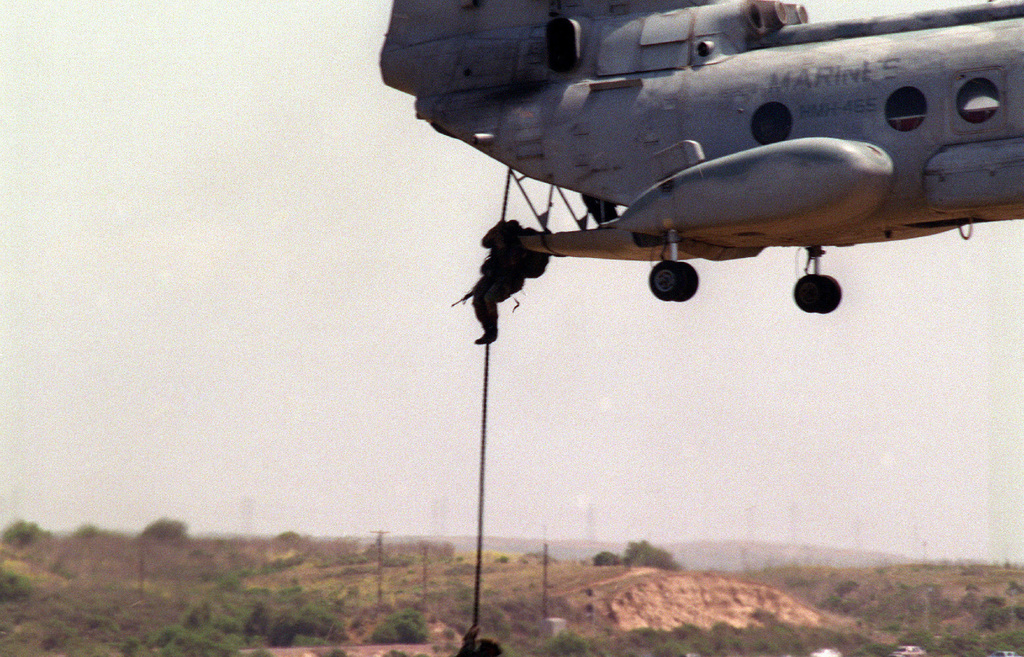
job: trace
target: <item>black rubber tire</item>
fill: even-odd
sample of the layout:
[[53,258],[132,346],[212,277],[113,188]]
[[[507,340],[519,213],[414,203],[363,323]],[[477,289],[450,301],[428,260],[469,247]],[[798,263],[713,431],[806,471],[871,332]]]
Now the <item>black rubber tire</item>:
[[797,283],[794,289],[794,298],[798,307],[805,312],[823,314],[831,313],[839,306],[842,296],[841,288],[838,282],[830,276],[814,275],[808,275],[801,278]]
[[841,302],[842,296],[841,286],[836,279],[830,276],[822,276],[825,291],[822,302],[817,311],[819,314],[827,314],[832,312],[837,309]]
[[686,301],[695,295],[699,282],[697,272],[688,262],[662,261],[652,269],[649,280],[650,289],[657,298],[664,301]]
[[697,292],[699,285],[699,277],[695,268],[687,262],[678,262],[677,265],[684,271],[686,278],[686,284],[674,301],[681,302],[689,301]]

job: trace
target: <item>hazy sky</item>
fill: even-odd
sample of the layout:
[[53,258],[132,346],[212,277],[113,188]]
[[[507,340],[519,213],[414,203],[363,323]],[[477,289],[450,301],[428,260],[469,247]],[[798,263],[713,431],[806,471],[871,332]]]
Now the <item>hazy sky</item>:
[[[504,169],[415,119],[411,98],[382,86],[376,64],[390,9],[388,2],[51,2],[12,0],[0,18],[3,195],[2,450],[0,520],[23,517],[56,531],[87,523],[134,532],[160,516],[181,518],[197,533],[297,531],[317,535],[473,533],[483,350],[470,306],[449,307],[473,285],[483,253],[478,240],[499,215]],[[648,293],[648,264],[555,259],[542,279],[528,282],[516,313],[503,312],[500,340],[493,346],[487,529],[494,535],[668,541],[737,538],[857,547],[947,558],[984,558],[988,545],[990,401],[1006,383],[991,373],[992,344],[1005,312],[994,300],[996,249],[1020,255],[1018,226],[979,226],[968,243],[953,232],[922,240],[830,250],[823,266],[844,284],[844,304],[830,316],[804,315],[792,302],[799,250],[779,249],[733,263],[697,262],[702,290],[686,304],[664,304]],[[847,1],[808,3],[812,20],[885,14],[896,7]],[[911,0],[898,10],[954,6],[939,0]]]

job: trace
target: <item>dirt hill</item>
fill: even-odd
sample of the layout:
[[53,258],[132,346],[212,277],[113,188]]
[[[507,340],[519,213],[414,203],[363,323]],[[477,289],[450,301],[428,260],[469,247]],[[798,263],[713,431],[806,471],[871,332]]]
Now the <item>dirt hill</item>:
[[586,611],[589,604],[595,616],[602,616],[621,630],[645,628],[667,631],[685,624],[706,629],[723,622],[737,629],[761,624],[767,613],[784,623],[798,626],[819,627],[826,622],[825,616],[813,608],[771,586],[716,574],[683,572],[677,573],[647,569],[636,569],[621,576],[604,581],[581,591],[567,592],[566,597],[574,607]]

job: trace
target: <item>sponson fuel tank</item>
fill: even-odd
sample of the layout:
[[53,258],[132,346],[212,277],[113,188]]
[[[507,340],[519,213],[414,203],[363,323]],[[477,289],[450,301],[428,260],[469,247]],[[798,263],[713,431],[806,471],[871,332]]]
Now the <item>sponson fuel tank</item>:
[[831,138],[819,137],[792,140],[750,149],[691,167],[663,181],[642,194],[614,224],[615,229],[657,236],[674,229],[682,236],[711,241],[720,245],[743,246],[762,232],[811,233],[833,229],[869,215],[884,201],[892,185],[894,168],[891,157],[877,146],[861,142]]

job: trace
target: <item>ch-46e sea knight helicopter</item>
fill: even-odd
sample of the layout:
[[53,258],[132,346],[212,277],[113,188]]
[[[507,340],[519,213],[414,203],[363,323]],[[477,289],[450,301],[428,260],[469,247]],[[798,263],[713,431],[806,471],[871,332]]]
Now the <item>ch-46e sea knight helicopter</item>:
[[396,0],[380,60],[385,83],[415,96],[417,114],[441,132],[466,142],[525,176],[580,193],[605,205],[627,206],[622,215],[591,228],[522,238],[527,248],[553,255],[660,261],[651,271],[650,288],[662,300],[687,300],[696,292],[699,277],[686,259],[722,260],[755,256],[768,246],[807,247],[809,272],[795,284],[795,299],[804,312],[831,313],[842,295],[836,280],[818,273],[823,247],[912,238],[957,228],[964,234],[974,223],[1024,218],[1024,1],[1004,1],[897,17],[813,24],[802,6],[764,0],[729,0],[707,4],[682,0]]

